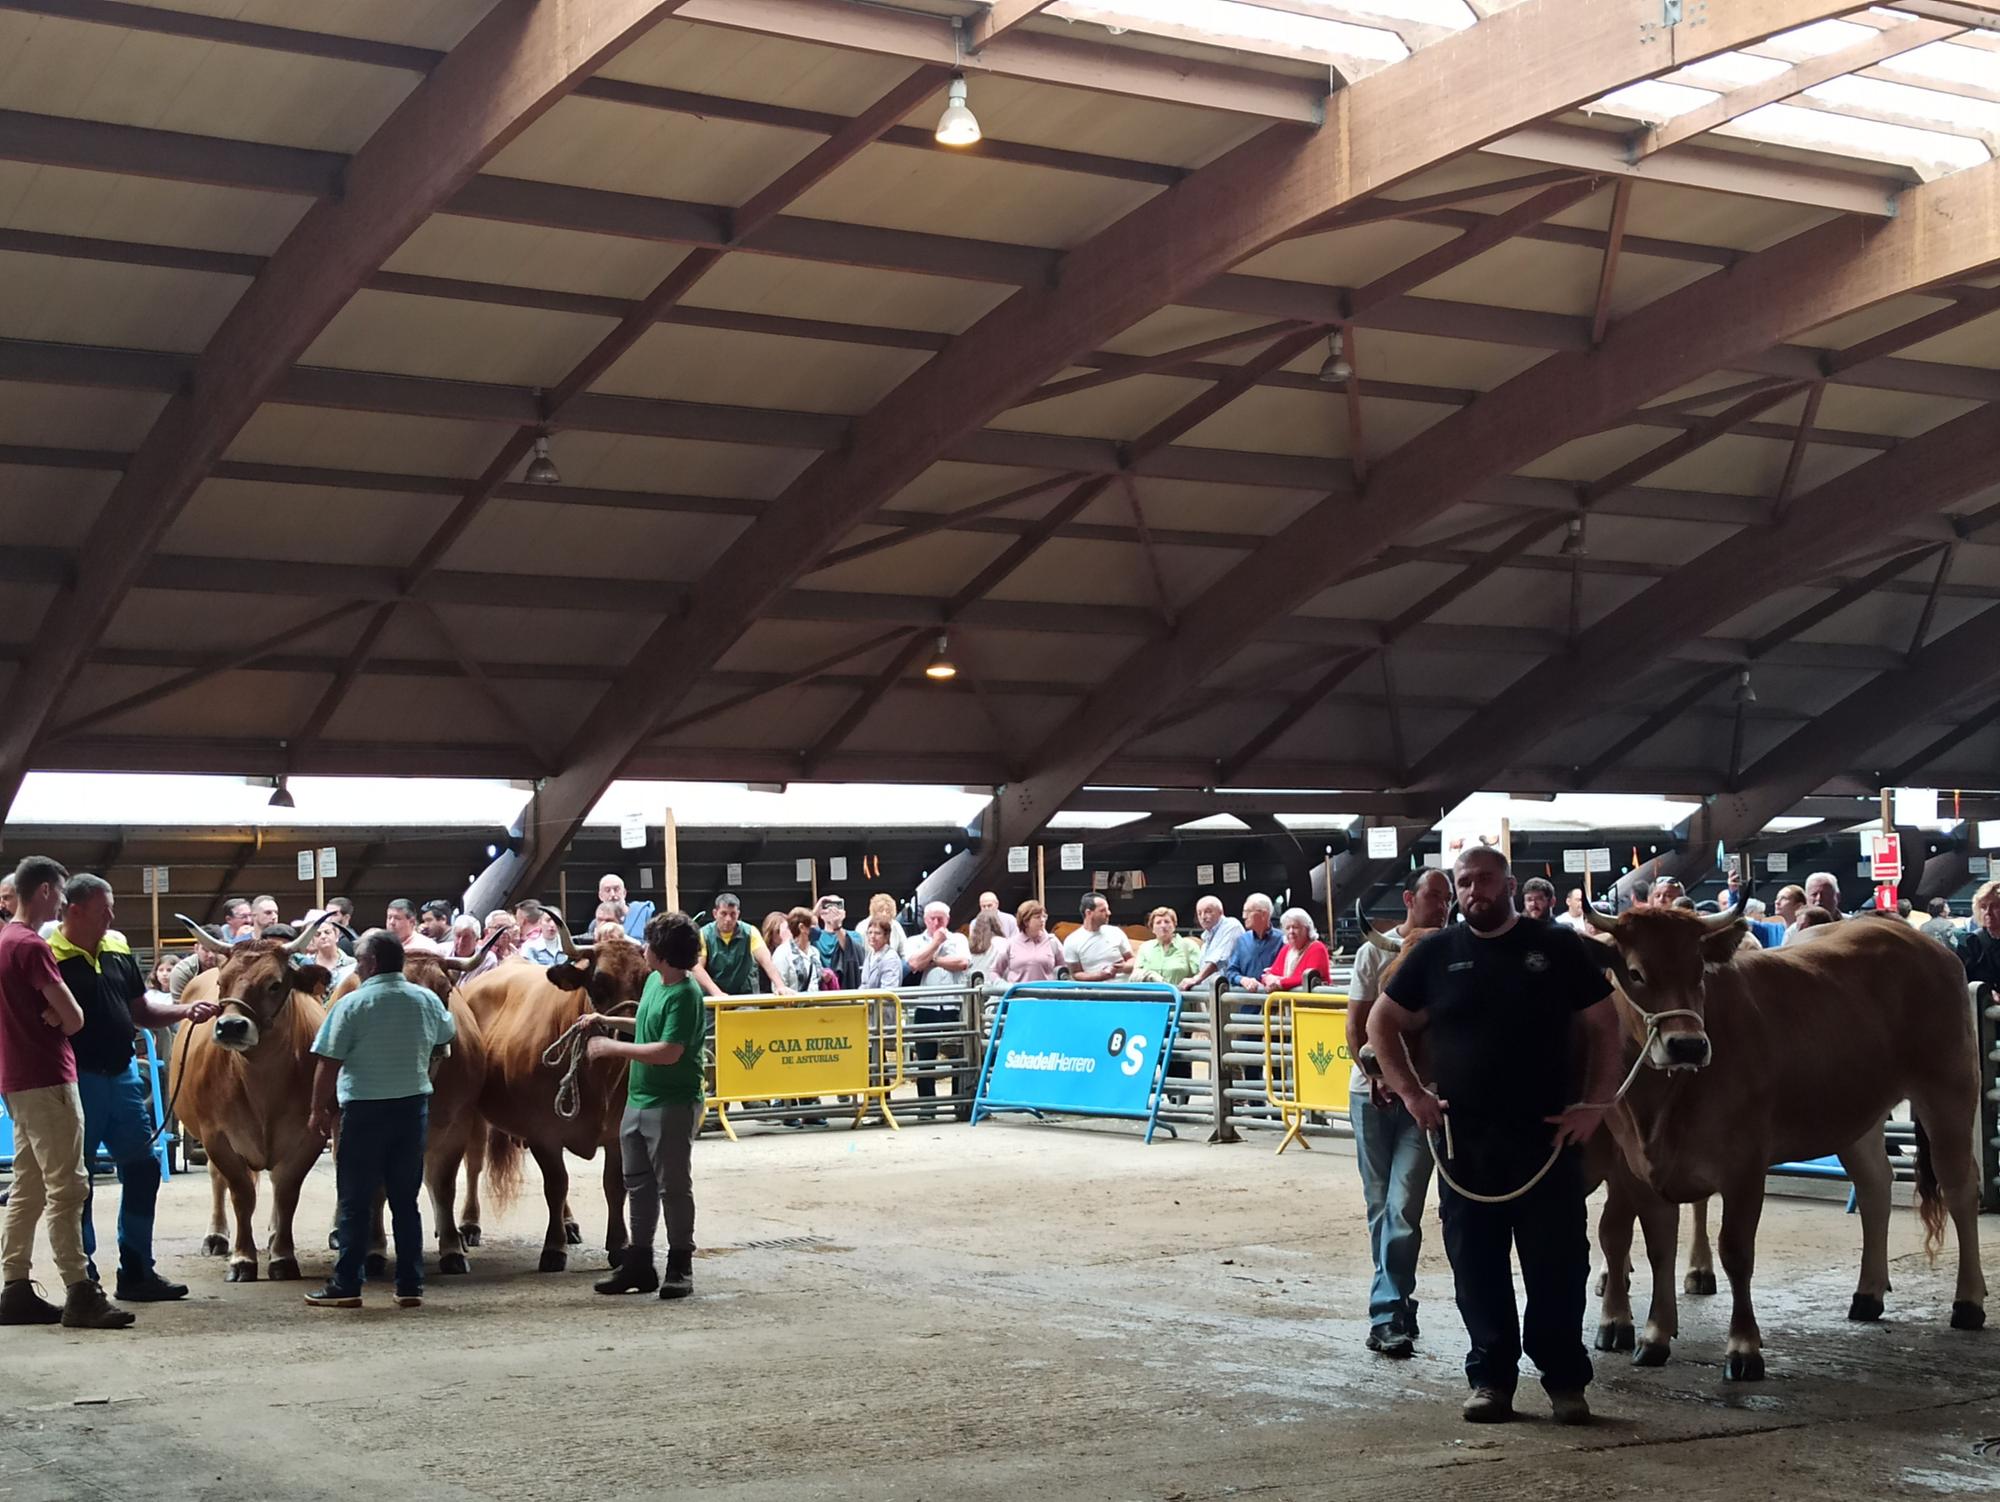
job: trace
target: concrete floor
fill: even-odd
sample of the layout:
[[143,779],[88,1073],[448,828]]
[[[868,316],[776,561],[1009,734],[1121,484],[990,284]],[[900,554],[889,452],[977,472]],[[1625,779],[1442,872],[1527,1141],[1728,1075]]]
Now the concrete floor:
[[[1599,1356],[1598,1424],[1581,1431],[1533,1421],[1482,1431],[1459,1422],[1461,1338],[1432,1217],[1422,1270],[1425,1335],[1417,1360],[1393,1365],[1362,1350],[1367,1262],[1358,1180],[1343,1143],[1274,1158],[1268,1135],[1232,1147],[1140,1142],[1126,1125],[1001,1122],[853,1132],[748,1131],[738,1145],[705,1138],[695,1152],[703,1252],[693,1301],[602,1300],[588,1290],[602,1259],[586,1247],[566,1275],[538,1275],[539,1192],[494,1215],[470,1278],[433,1279],[427,1307],[401,1313],[379,1295],[359,1314],[304,1309],[299,1284],[224,1285],[222,1263],[197,1255],[209,1198],[199,1172],[163,1192],[159,1238],[164,1270],[196,1285],[184,1305],[148,1307],[128,1334],[0,1331],[0,1502],[85,1499],[614,1498],[708,1494],[724,1498],[1138,1499],[1613,1496],[1866,1498],[2000,1493],[2000,1331],[1968,1336],[1946,1330],[1950,1266],[1925,1267],[1913,1212],[1895,1217],[1889,1318],[1872,1328],[1843,1320],[1858,1260],[1858,1223],[1827,1202],[1777,1198],[1765,1213],[1759,1266],[1769,1381],[1732,1388],[1719,1379],[1726,1298],[1687,1301],[1673,1364],[1652,1372]],[[300,1245],[319,1246],[333,1187],[324,1164],[307,1187]],[[602,1208],[578,1192],[587,1239],[599,1240]]]

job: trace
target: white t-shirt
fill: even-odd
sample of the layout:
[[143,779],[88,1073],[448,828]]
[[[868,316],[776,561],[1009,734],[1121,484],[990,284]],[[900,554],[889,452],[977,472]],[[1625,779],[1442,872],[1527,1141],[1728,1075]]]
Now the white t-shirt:
[[1121,929],[1107,922],[1093,934],[1088,928],[1079,926],[1063,943],[1064,961],[1074,975],[1081,972],[1097,970],[1132,956],[1133,950],[1130,939]]
[[[1364,942],[1357,954],[1348,990],[1349,1004],[1371,1003],[1379,997],[1383,974],[1390,961],[1390,956],[1373,944]],[[1365,1092],[1368,1088],[1368,1080],[1357,1059],[1351,1071],[1350,1092]],[[1380,936],[1396,950],[1401,950],[1402,936],[1393,930]]]
[[1581,917],[1573,915],[1566,911],[1556,917],[1555,922],[1587,937],[1592,934],[1593,930],[1587,920]]

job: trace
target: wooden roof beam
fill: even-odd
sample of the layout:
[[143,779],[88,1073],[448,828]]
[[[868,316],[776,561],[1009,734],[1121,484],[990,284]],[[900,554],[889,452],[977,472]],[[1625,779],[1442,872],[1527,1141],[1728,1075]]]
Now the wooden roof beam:
[[[1896,494],[1900,505],[1938,511],[2000,479],[2000,424],[1983,408],[1948,422],[1808,493],[1770,524],[1733,535],[1630,600],[1595,626],[1571,658],[1534,669],[1511,688],[1504,704],[1472,718],[1426,759],[1414,775],[1418,786],[1451,785],[1520,757],[1566,721],[1559,705],[1651,665],[1676,641],[1692,638],[1795,580],[1825,570],[1882,541],[1876,515],[1882,494]],[[1912,561],[1905,555],[1893,572],[1903,572]]]
[[[1639,309],[1611,326],[1598,350],[1553,355],[1375,464],[1367,509],[1330,496],[1252,552],[1185,609],[1179,629],[1165,643],[1148,643],[1113,679],[1143,670],[1149,677],[1199,684],[1231,658],[1273,612],[1292,610],[1471,495],[1474,488],[1715,369],[1741,369],[1744,355],[1904,291],[1969,274],[1990,260],[2000,212],[2000,164],[1990,164],[1914,190],[1899,218],[1864,229],[1853,219],[1831,221]],[[1132,734],[1125,708],[1114,693],[1101,692],[1065,721],[1063,735],[1041,749],[1036,776],[1010,790],[1002,808],[1007,843],[1019,843]],[[1447,766],[1422,787],[1460,785]],[[1739,604],[1758,595],[1731,590],[1727,598]],[[1471,730],[1454,739],[1453,749],[1474,743]],[[1584,639],[1595,652],[1600,632]]]
[[320,200],[303,216],[207,344],[192,384],[170,400],[93,524],[75,586],[54,602],[0,713],[0,811],[12,805],[35,743],[44,734],[67,685],[69,665],[88,654],[186,502],[265,398],[357,290],[416,229],[491,158],[590,74],[679,6],[680,0],[603,0],[587,7],[502,3],[489,12],[344,164],[338,197]]

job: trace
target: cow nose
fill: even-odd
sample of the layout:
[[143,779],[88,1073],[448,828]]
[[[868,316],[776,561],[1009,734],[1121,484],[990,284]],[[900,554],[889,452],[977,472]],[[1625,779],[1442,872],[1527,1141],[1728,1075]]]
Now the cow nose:
[[235,1016],[224,1016],[215,1022],[215,1035],[218,1042],[239,1042],[247,1037],[249,1030],[248,1019]]
[[1705,1034],[1684,1033],[1669,1035],[1664,1041],[1669,1064],[1699,1068],[1706,1065],[1710,1055],[1710,1043]]

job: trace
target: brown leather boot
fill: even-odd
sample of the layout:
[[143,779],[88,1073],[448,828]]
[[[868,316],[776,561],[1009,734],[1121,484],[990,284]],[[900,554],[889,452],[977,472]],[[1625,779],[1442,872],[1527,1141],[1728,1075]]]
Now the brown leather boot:
[[62,1317],[62,1309],[43,1298],[37,1286],[27,1279],[17,1279],[0,1286],[0,1325],[42,1325],[59,1323]]
[[96,1281],[86,1279],[70,1285],[60,1318],[62,1327],[84,1329],[122,1329],[130,1326],[136,1321],[133,1314],[112,1304]]

